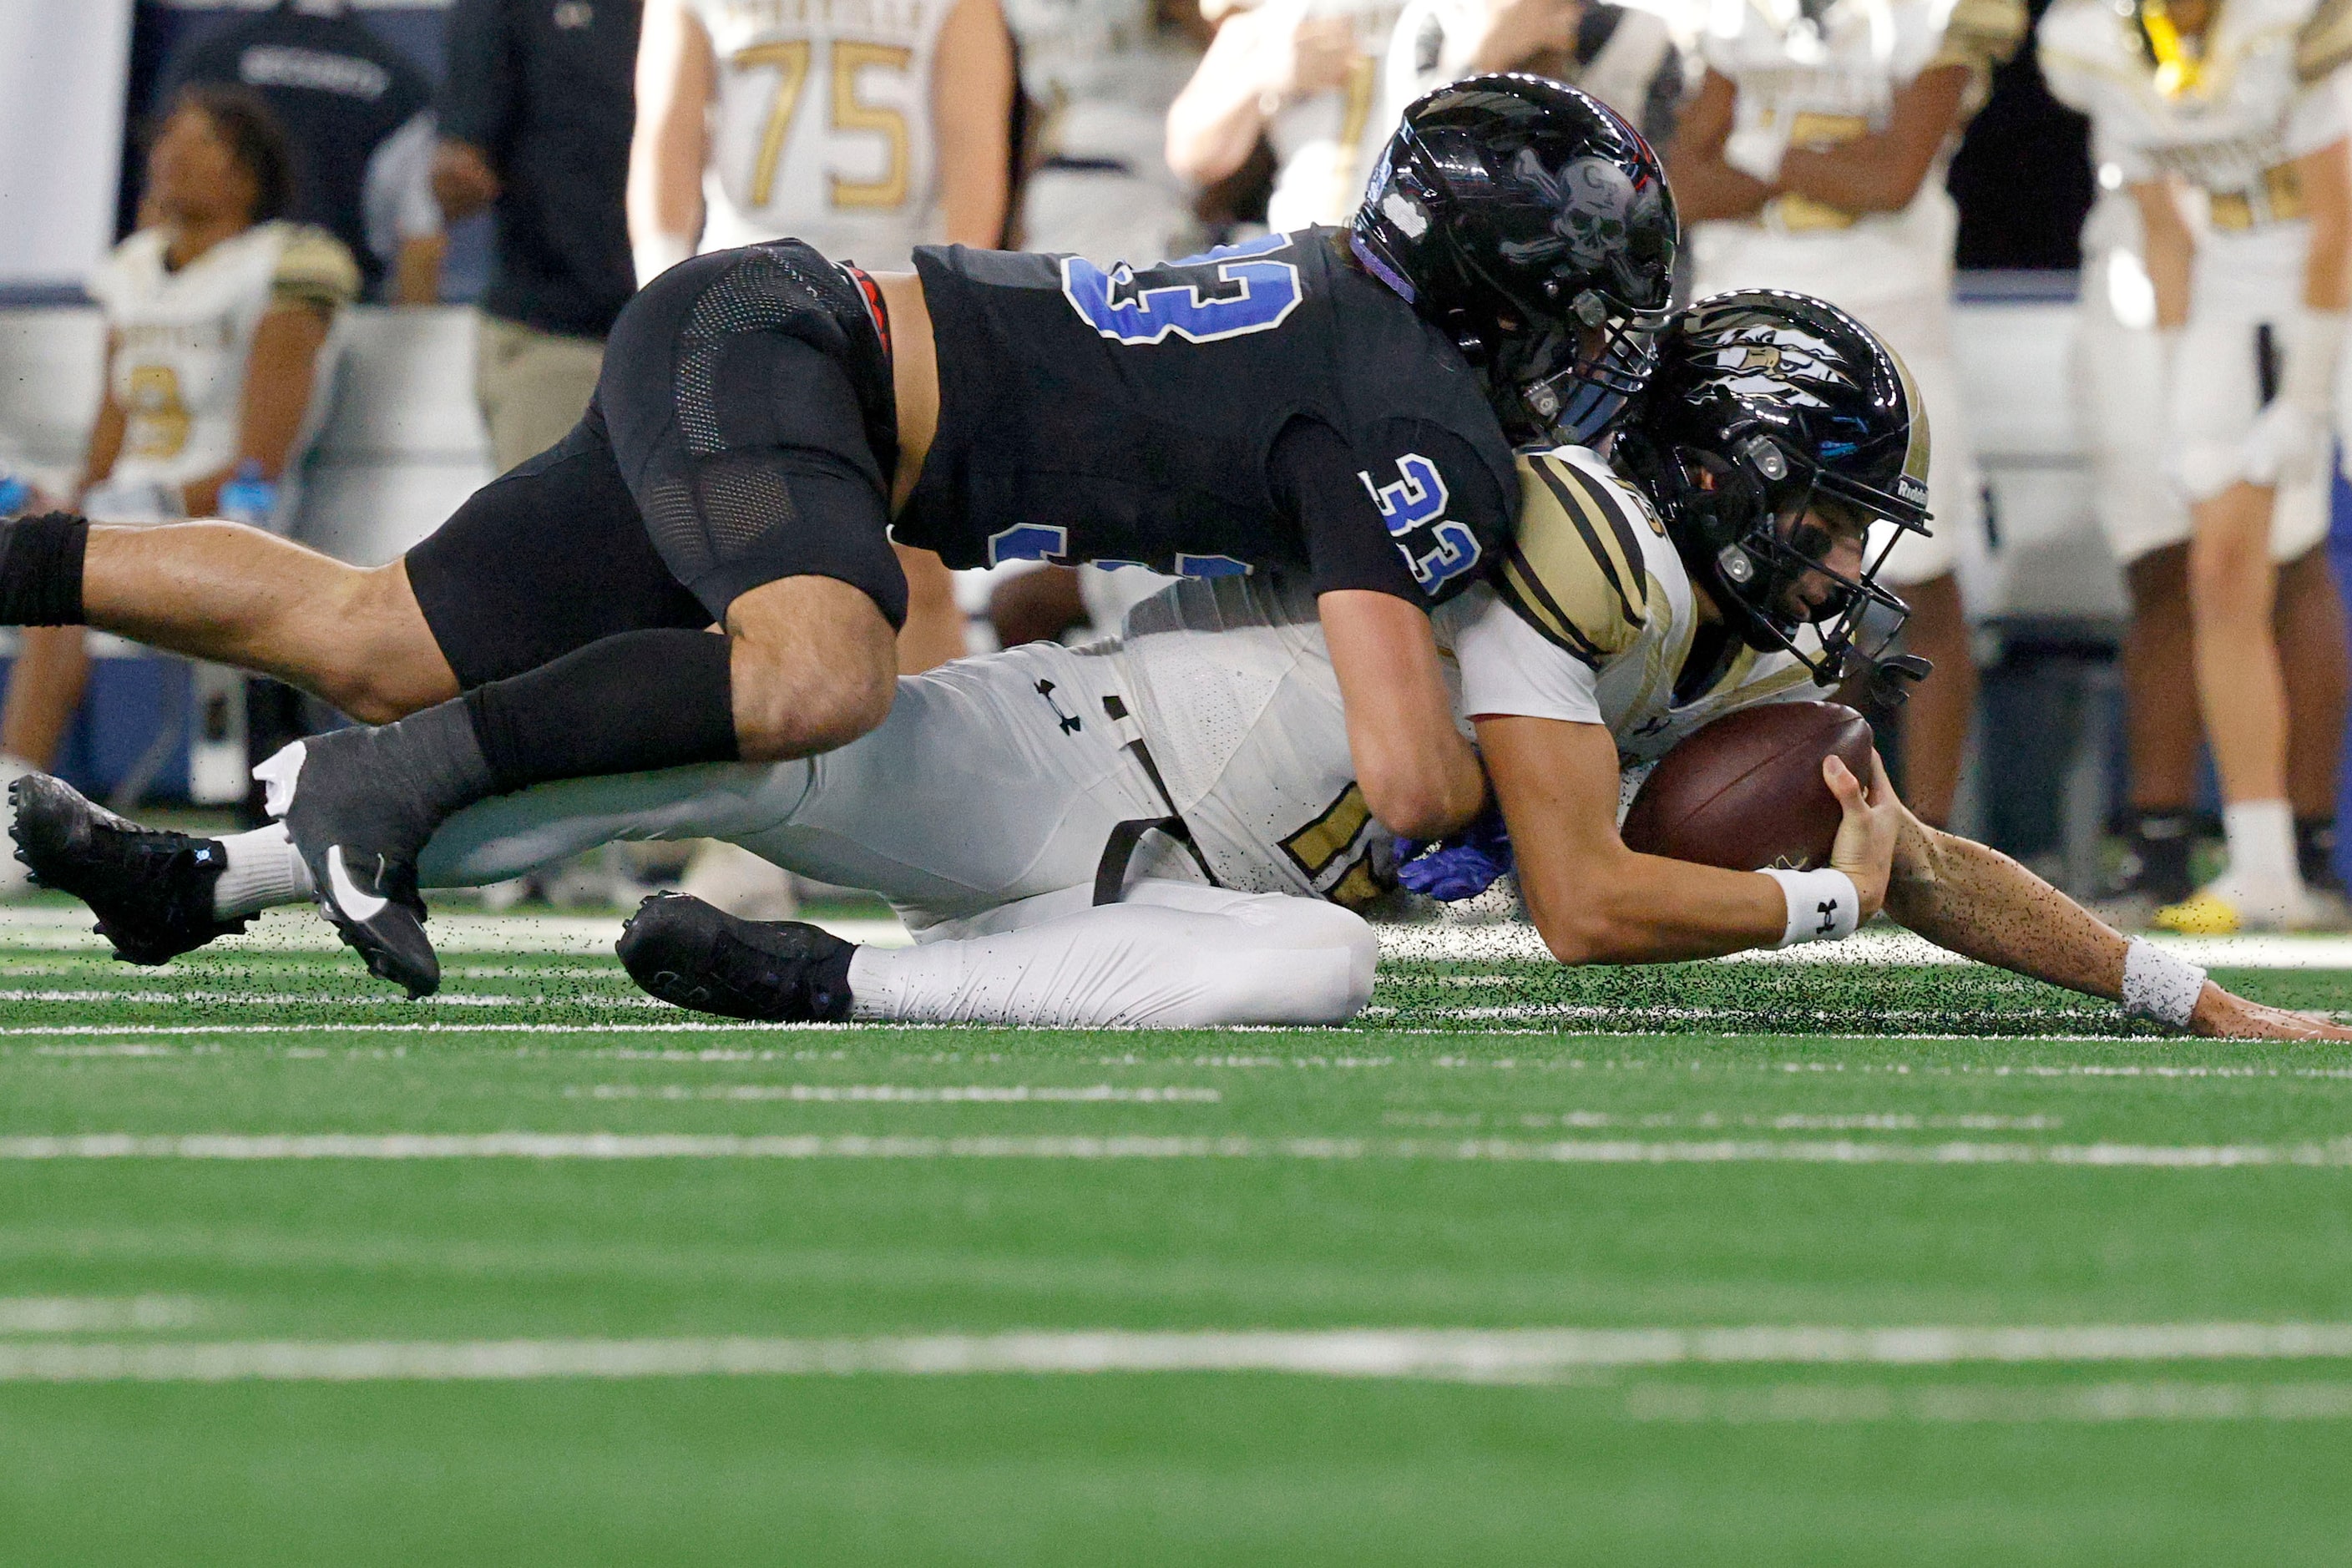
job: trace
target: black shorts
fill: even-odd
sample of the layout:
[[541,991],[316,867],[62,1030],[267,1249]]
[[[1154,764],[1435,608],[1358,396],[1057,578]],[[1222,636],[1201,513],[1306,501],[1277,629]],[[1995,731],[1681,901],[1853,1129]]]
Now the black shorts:
[[856,284],[804,244],[783,242],[703,256],[670,270],[634,298],[614,324],[591,409],[563,442],[483,488],[405,558],[410,583],[428,624],[463,688],[520,673],[593,641],[628,630],[711,625],[741,593],[786,576],[832,576],[866,592],[895,628],[904,622],[908,590],[887,536],[887,488],[896,462],[895,402],[887,357]]

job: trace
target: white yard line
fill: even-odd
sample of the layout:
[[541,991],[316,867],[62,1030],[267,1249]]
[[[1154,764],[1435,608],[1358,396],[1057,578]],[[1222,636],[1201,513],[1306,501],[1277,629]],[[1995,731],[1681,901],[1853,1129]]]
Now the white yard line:
[[2352,1139],[2269,1144],[2158,1145],[2105,1142],[2076,1144],[1963,1142],[1906,1143],[1843,1140],[1587,1140],[1276,1138],[1241,1136],[972,1136],[543,1132],[490,1133],[89,1134],[0,1137],[0,1161],[160,1160],[245,1162],[499,1159],[542,1161],[722,1160],[1284,1160],[1590,1164],[2032,1165],[2097,1169],[2224,1170],[2259,1168],[2352,1169]]
[[1627,1390],[1623,1415],[1635,1421],[1693,1424],[1845,1425],[1862,1423],[1945,1425],[2004,1425],[2352,1420],[2352,1382],[2169,1382],[2135,1381],[2059,1388],[2035,1388],[1997,1384],[1915,1385],[1832,1383],[1777,1384],[1759,1388],[1720,1388],[1691,1384],[1637,1384]]
[[0,989],[0,1003],[91,1004],[213,1008],[234,1006],[439,1007],[486,1008],[560,1006],[614,1010],[677,1009],[651,995],[570,993],[554,996],[540,994],[443,993],[411,1001],[390,990],[371,994],[331,995],[289,992],[192,990]]
[[[490,915],[436,912],[429,927],[437,949],[445,953],[540,952],[611,956],[625,917],[527,914]],[[0,907],[0,948],[100,953],[110,951],[109,943],[93,932],[89,912],[79,908],[44,905]],[[244,936],[225,938],[206,951],[224,957],[272,952],[340,952],[345,951],[332,929],[309,909],[268,910]],[[897,919],[815,919],[813,922],[850,942],[888,946],[905,945],[911,940]]]
[[84,1298],[0,1297],[0,1335],[109,1332],[179,1330],[195,1326],[201,1315],[196,1303],[185,1298],[147,1295],[123,1298]]
[[876,1374],[918,1375],[1271,1373],[1342,1377],[1537,1384],[1633,1368],[1693,1365],[1943,1365],[2342,1360],[2352,1358],[2352,1323],[2215,1323],[1994,1327],[1790,1327],[1449,1330],[1436,1329],[1145,1332],[1098,1331],[856,1338],[551,1339],[461,1342],[337,1341],[0,1342],[0,1382],[431,1381]]
[[761,1101],[804,1103],[1220,1103],[1223,1096],[1215,1088],[1093,1085],[1083,1086],[977,1085],[959,1086],[794,1084],[567,1086],[564,1097],[610,1100],[620,1100]]

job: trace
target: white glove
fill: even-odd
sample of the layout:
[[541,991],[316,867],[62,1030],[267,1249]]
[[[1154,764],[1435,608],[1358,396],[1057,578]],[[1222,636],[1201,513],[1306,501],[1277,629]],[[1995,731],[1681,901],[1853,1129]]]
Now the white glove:
[[2347,312],[2305,310],[2298,310],[2283,324],[2284,362],[2277,395],[2255,420],[2241,447],[2245,479],[2258,485],[2290,485],[2310,479],[2318,469],[2327,439],[2336,366],[2346,330]]
[[2309,479],[2317,470],[2326,435],[2325,417],[2289,401],[2283,395],[2262,411],[2239,447],[2244,479],[2257,486],[2289,487]]
[[1786,126],[1777,117],[1735,130],[1726,141],[1722,160],[1728,166],[1769,185],[1776,184],[1788,142]]

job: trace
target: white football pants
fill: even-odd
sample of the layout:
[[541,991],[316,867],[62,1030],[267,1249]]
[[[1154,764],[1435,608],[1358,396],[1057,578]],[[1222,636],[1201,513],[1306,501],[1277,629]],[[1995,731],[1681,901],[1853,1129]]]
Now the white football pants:
[[1034,644],[903,679],[886,723],[854,744],[819,757],[776,764],[721,764],[552,784],[479,803],[451,817],[429,844],[420,868],[425,887],[467,887],[505,879],[612,840],[719,837],[818,880],[873,889],[892,903],[919,940],[913,950],[861,949],[851,973],[859,1017],[1080,1026],[1338,1023],[1369,1000],[1377,943],[1361,917],[1318,900],[1212,889],[1180,846],[1149,833],[1132,858],[1122,902],[1095,907],[1091,890],[1106,840],[1119,821],[1165,816],[1167,807],[1105,718],[1102,700],[1122,685],[1117,659],[1048,644]]

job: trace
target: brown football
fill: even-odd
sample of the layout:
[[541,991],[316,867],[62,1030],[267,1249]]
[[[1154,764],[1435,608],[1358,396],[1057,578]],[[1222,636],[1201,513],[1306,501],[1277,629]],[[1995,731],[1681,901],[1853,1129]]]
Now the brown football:
[[1811,701],[1767,704],[1739,710],[1706,725],[1669,752],[1644,783],[1622,826],[1622,841],[1638,852],[1738,870],[1814,868],[1827,864],[1843,812],[1822,777],[1822,762],[1833,752],[1864,783],[1871,779],[1872,731],[1858,711],[1836,702]]

